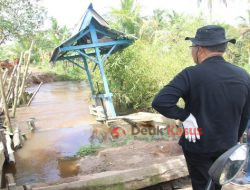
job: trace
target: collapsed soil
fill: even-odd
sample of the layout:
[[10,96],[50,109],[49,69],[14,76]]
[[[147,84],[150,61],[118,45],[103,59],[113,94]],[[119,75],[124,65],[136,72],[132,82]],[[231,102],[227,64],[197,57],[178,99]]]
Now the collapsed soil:
[[81,159],[80,163],[80,170],[79,175],[85,175],[107,171],[119,170],[123,170],[131,168],[136,168],[148,166],[152,164],[163,163],[161,162],[166,162],[169,157],[181,155],[182,151],[181,147],[178,145],[178,141],[159,141],[153,142],[137,141],[133,141],[129,144],[121,147],[112,148],[108,148],[100,151],[94,156],[88,156]]
[[27,86],[31,86],[35,84],[40,84],[41,82],[46,83],[48,83],[58,81],[57,78],[56,74],[54,73],[46,72],[32,71],[30,75],[28,76],[27,81]]

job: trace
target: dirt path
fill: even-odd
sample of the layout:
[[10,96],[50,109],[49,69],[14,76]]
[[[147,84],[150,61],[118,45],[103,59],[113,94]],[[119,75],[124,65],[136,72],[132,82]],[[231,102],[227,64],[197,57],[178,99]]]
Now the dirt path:
[[167,141],[151,142],[137,141],[133,141],[131,144],[120,147],[114,148],[110,148],[99,151],[98,156],[90,156],[83,158],[80,162],[80,174],[85,175],[89,174],[102,172],[107,171],[120,170],[124,170],[130,168],[143,167],[157,163],[165,162],[169,157],[174,156],[181,155],[182,151],[180,147],[176,141]]

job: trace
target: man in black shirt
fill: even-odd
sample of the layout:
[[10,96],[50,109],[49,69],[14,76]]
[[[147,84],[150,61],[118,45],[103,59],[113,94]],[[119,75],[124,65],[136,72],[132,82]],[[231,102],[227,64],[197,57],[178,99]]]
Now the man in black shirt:
[[[186,37],[192,42],[192,56],[196,65],[188,67],[182,71],[156,95],[151,106],[161,114],[169,118],[178,119],[183,122],[183,127],[188,131],[192,131],[192,133],[183,133],[180,139],[179,143],[182,147],[188,168],[194,190],[204,190],[209,177],[208,170],[215,160],[228,149],[237,144],[243,133],[250,118],[250,77],[248,73],[241,68],[227,62],[222,56],[226,49],[228,42],[235,43],[236,39],[226,39],[224,27],[209,25],[198,29],[195,38]],[[181,96],[185,102],[185,108],[179,108],[176,104]],[[221,189],[220,185],[214,185],[214,189]]]

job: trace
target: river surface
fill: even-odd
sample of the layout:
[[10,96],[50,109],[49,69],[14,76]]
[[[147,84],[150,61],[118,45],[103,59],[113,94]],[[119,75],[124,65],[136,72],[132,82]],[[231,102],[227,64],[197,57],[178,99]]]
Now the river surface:
[[[43,84],[40,90],[29,107],[18,108],[15,121],[12,122],[19,126],[26,134],[28,140],[24,142],[24,147],[15,152],[16,163],[15,167],[11,169],[14,174],[16,182],[19,185],[42,182],[55,182],[63,178],[77,175],[79,170],[78,159],[72,159],[82,145],[89,144],[89,140],[93,130],[93,126],[96,125],[95,117],[89,114],[89,104],[90,106],[88,85],[84,82],[56,82]],[[28,129],[27,122],[30,118],[34,118],[36,129],[32,134]],[[26,90],[29,91],[34,92],[37,86],[34,86]]]

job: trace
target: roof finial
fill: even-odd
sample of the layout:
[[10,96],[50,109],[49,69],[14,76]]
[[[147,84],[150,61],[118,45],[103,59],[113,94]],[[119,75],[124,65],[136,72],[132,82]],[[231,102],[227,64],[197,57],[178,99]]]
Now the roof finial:
[[89,9],[93,9],[93,4],[91,2],[88,8]]

